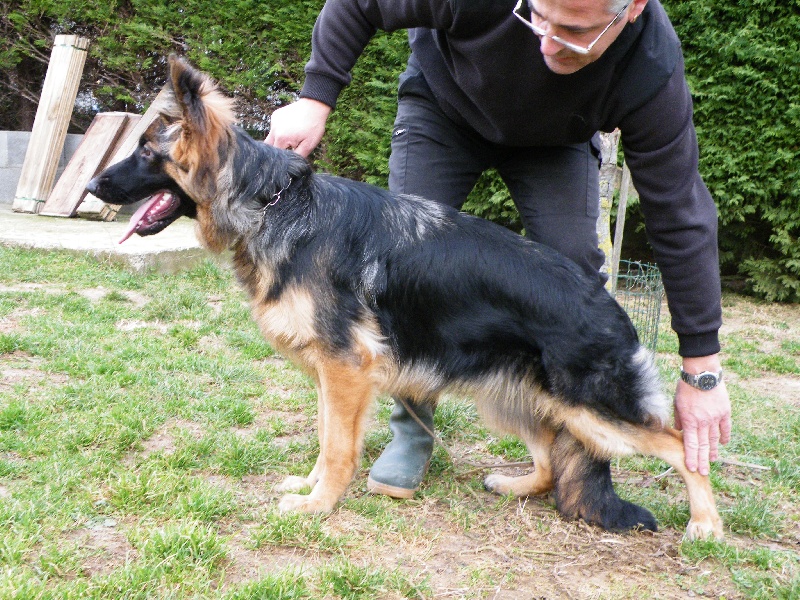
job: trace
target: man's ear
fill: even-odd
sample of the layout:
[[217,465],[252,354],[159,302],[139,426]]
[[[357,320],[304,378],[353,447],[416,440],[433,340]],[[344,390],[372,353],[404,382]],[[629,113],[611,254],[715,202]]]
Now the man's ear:
[[644,10],[648,0],[632,0],[628,11],[628,15],[627,20],[631,23],[635,22]]

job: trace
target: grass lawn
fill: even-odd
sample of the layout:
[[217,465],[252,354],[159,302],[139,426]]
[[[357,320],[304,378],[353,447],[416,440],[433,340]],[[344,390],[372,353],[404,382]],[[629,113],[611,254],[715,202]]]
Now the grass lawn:
[[[713,469],[712,480],[727,536],[724,542],[683,542],[689,508],[683,483],[659,461],[637,458],[614,461],[613,474],[621,495],[651,509],[660,523],[659,533],[610,534],[577,522],[563,522],[546,496],[521,500],[493,496],[482,490],[483,465],[527,460],[525,449],[516,439],[494,436],[480,425],[469,402],[448,398],[436,413],[436,425],[450,451],[437,448],[425,485],[412,501],[399,502],[366,494],[366,472],[389,438],[386,423],[392,401],[379,399],[360,471],[336,511],[324,517],[277,513],[274,486],[288,474],[307,474],[316,458],[316,395],[309,379],[266,345],[251,321],[245,299],[227,271],[211,263],[179,275],[137,274],[87,257],[0,247],[0,599],[167,598],[273,599],[306,598],[800,598],[800,306],[763,304],[740,296],[724,296],[724,366],[734,409],[734,437]],[[677,342],[663,317],[658,360],[668,389],[674,388]]]

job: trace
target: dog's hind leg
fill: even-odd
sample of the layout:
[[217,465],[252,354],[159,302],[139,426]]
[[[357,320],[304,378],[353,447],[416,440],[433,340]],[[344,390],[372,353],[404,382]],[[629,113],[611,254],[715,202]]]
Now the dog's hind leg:
[[613,488],[609,461],[595,458],[588,452],[586,447],[567,430],[563,429],[557,434],[551,456],[553,466],[555,499],[557,508],[562,515],[571,519],[581,518],[588,523],[593,524],[610,531],[625,531],[638,528],[657,531],[657,524],[653,515],[644,508],[620,498]]
[[553,480],[550,456],[552,445],[556,436],[555,431],[539,423],[534,431],[522,431],[517,433],[526,444],[530,452],[534,465],[534,470],[526,475],[515,477],[506,476],[498,473],[489,474],[484,481],[484,485],[487,490],[497,494],[504,495],[511,494],[518,497],[534,496],[549,492],[553,487]]
[[[664,460],[680,474],[687,486],[691,517],[687,527],[686,536],[690,539],[704,539],[712,536],[719,539],[723,538],[723,526],[715,505],[709,478],[687,471],[681,433],[671,428],[661,428],[624,422],[612,422],[587,411],[567,421],[566,426],[575,437],[596,456],[608,456],[638,453]],[[607,489],[611,490],[610,476]]]
[[335,359],[322,361],[318,364],[319,394],[320,454],[313,470],[305,482],[314,486],[309,495],[287,494],[279,502],[280,511],[330,512],[344,493],[355,473],[361,453],[366,420],[375,397],[375,387],[367,371],[349,363]]

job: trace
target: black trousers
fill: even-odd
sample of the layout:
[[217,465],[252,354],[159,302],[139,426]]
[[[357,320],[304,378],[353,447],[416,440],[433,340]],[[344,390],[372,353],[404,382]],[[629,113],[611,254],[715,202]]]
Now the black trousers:
[[553,147],[510,147],[487,142],[470,128],[454,122],[444,114],[430,93],[420,93],[418,80],[413,93],[404,93],[401,83],[398,109],[391,140],[389,188],[394,192],[418,195],[460,209],[481,174],[492,167],[496,170],[506,185],[519,212],[527,237],[556,249],[580,265],[587,274],[597,277],[604,260],[603,252],[599,250],[596,226],[599,208],[599,151],[589,142],[576,145]]

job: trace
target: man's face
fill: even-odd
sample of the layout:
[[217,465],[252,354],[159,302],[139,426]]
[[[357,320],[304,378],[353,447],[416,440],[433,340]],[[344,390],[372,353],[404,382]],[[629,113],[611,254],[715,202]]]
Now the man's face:
[[[545,30],[548,35],[539,36],[540,48],[546,64],[551,71],[558,74],[570,74],[575,72],[598,59],[616,39],[632,16],[637,8],[637,2],[632,2],[608,28],[615,18],[615,13],[608,13],[609,0],[529,0],[532,23]],[[596,40],[588,54],[580,54],[564,46],[549,36],[554,36],[582,47],[587,47]]]

